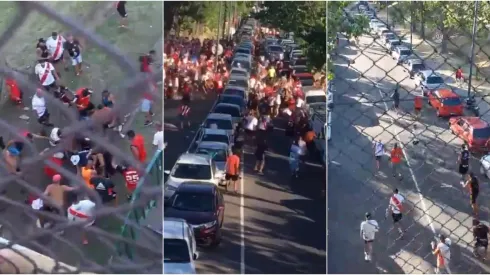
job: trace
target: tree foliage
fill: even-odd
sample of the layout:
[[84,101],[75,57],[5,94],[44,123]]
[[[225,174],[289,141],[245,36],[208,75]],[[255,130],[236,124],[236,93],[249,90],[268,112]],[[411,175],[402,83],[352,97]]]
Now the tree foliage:
[[326,16],[327,12],[325,2],[319,1],[312,1],[308,2],[298,1],[265,1],[260,12],[254,16],[263,24],[267,24],[287,32],[293,32],[295,36],[303,48],[308,59],[309,65],[317,70],[320,70],[325,64],[326,51],[327,52],[325,39],[327,35],[326,27],[327,21]]

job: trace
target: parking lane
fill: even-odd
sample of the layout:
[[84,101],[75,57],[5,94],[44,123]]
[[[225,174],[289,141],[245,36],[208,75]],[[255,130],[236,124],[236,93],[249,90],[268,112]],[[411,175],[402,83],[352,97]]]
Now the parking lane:
[[[433,263],[435,259],[425,257],[430,253],[428,244],[434,235],[431,231],[449,233],[454,245],[452,258],[455,265],[453,272],[481,272],[484,268],[471,262],[467,248],[471,240],[470,225],[471,217],[467,214],[471,213],[467,195],[462,193],[457,173],[456,156],[462,142],[448,131],[447,120],[438,118],[429,106],[425,106],[420,123],[416,123],[409,114],[398,115],[391,111],[386,111],[383,100],[391,107],[390,96],[397,82],[401,85],[402,111],[413,112],[413,96],[418,93],[407,73],[390,58],[386,52],[380,51],[371,38],[365,36],[360,39],[360,51],[354,47],[340,49],[340,54],[349,59],[354,59],[353,70],[342,65],[336,66],[337,90],[344,92],[337,101],[333,116],[333,142],[329,149],[329,159],[339,164],[334,168],[329,168],[329,182],[341,181],[344,174],[354,174],[355,178],[366,187],[359,199],[365,207],[353,207],[357,221],[350,221],[347,226],[333,227],[346,212],[338,206],[332,209],[333,201],[338,201],[339,194],[348,194],[348,190],[338,189],[334,196],[329,196],[330,213],[340,213],[335,215],[329,214],[330,237],[337,235],[343,241],[347,233],[341,231],[352,226],[357,230],[351,230],[352,238],[358,238],[358,226],[365,211],[379,213],[375,219],[381,220],[391,188],[398,187],[405,194],[410,205],[406,219],[407,237],[404,241],[390,241],[399,252],[393,254],[379,251],[374,264],[380,270],[387,270],[392,273],[422,271]],[[392,179],[387,168],[375,175],[371,149],[372,137],[380,138],[389,148],[398,139],[404,144],[410,163],[410,169],[404,168],[405,179],[400,183]],[[377,237],[382,242],[393,233],[388,233],[391,224],[380,224],[383,229]],[[348,153],[361,152],[355,159]],[[417,145],[412,143],[415,137],[421,142]],[[362,250],[360,246],[353,246],[352,250]],[[363,272],[361,267],[356,271],[355,267],[352,272]],[[333,194],[331,184],[329,184],[329,194]],[[330,250],[328,255],[339,254]],[[342,101],[350,107],[342,107]],[[341,172],[334,173],[332,169],[337,169]],[[359,257],[362,262],[362,253],[358,253]],[[432,231],[428,221],[432,221]],[[347,257],[338,260],[348,261]],[[424,198],[420,199],[420,192]]]

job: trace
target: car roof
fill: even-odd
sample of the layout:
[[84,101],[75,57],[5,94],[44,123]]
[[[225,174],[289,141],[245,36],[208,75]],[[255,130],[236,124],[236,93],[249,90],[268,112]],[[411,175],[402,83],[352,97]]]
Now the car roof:
[[228,144],[222,142],[210,141],[203,141],[198,144],[197,149],[202,148],[222,149],[226,149],[228,148]]
[[215,185],[211,183],[189,182],[183,182],[178,186],[177,191],[179,193],[198,193],[209,194],[213,194],[215,189],[216,189],[216,185]]
[[240,95],[230,94],[222,94],[221,93],[220,98],[226,98],[224,97],[230,98],[234,98],[238,100],[243,100],[243,97],[239,96]]
[[207,165],[210,165],[211,161],[211,159],[209,156],[205,156],[200,154],[184,153],[178,159],[176,163],[185,164]]
[[463,119],[475,129],[478,129],[487,128],[489,125],[486,121],[481,119],[482,118],[476,117],[462,117],[462,119]]
[[203,130],[204,134],[208,134],[223,135],[228,135],[228,134],[227,130],[222,129],[218,129],[204,128]]
[[453,98],[458,97],[459,99],[459,95],[452,91],[453,90],[447,89],[439,89],[435,91],[443,98]]
[[230,103],[221,103],[223,102],[216,104],[215,108],[213,109],[216,109],[218,107],[231,107],[240,109],[240,107],[238,105]]
[[230,74],[235,71],[245,72],[248,73],[248,71],[244,68],[240,68],[234,67],[230,72]]
[[408,62],[414,64],[423,64],[423,61],[420,59],[409,59]]
[[[209,113],[206,119],[224,120],[232,120],[232,116],[230,114],[214,113]],[[231,96],[235,96],[241,98],[243,98],[242,97],[235,95],[228,95]],[[220,96],[224,96],[226,95],[222,95]],[[226,96],[228,96],[227,94]]]
[[164,239],[179,239],[184,240],[185,238],[184,234],[184,230],[186,226],[186,221],[183,219],[179,218],[175,218],[165,217],[163,223],[164,223],[163,230],[163,235]]
[[397,48],[400,50],[409,50],[409,48],[405,46],[398,46]]

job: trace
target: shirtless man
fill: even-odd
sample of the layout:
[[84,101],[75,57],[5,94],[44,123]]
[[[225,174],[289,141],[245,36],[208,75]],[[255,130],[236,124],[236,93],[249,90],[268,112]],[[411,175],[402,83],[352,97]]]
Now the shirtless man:
[[52,200],[48,202],[44,202],[44,210],[51,212],[56,213],[64,217],[64,209],[66,209],[65,204],[66,204],[65,199],[65,193],[71,191],[75,190],[76,188],[64,185],[61,185],[61,175],[57,174],[52,177],[52,183],[47,186],[43,194]]

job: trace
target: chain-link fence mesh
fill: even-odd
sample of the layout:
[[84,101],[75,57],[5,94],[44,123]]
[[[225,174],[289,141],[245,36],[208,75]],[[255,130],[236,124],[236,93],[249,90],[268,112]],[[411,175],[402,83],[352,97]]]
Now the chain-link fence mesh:
[[[0,121],[1,136],[9,136],[26,144],[20,164],[21,175],[5,174],[5,160],[1,158],[2,174],[0,181],[0,190],[6,190],[0,197],[2,211],[0,215],[2,232],[0,255],[0,272],[5,273],[71,273],[80,271],[102,273],[158,273],[162,271],[161,235],[146,229],[138,219],[134,219],[127,215],[137,209],[146,209],[155,206],[162,196],[160,183],[162,179],[161,168],[162,154],[158,151],[145,172],[149,174],[139,183],[137,193],[131,202],[126,202],[125,198],[120,198],[117,207],[103,204],[95,191],[87,187],[83,181],[68,167],[60,167],[48,159],[55,153],[64,151],[72,141],[64,137],[61,143],[42,154],[38,144],[30,143],[11,122],[2,117]],[[23,24],[30,14],[39,13],[54,20],[102,51],[115,62],[127,76],[123,88],[118,91],[117,102],[110,115],[124,116],[128,111],[136,108],[135,102],[140,102],[144,92],[150,90],[152,83],[161,82],[162,76],[161,70],[155,72],[151,75],[140,73],[137,64],[109,42],[85,28],[82,24],[62,15],[38,2],[17,2],[18,13],[0,37],[0,50],[4,47],[9,40]],[[86,227],[86,223],[69,222],[63,217],[33,210],[30,205],[23,203],[27,196],[20,190],[48,201],[52,200],[43,194],[45,186],[39,186],[39,173],[31,173],[45,166],[55,169],[66,182],[84,191],[97,205],[95,213],[96,221],[94,226]],[[65,105],[51,94],[47,92],[45,96],[49,110],[57,116],[52,119],[56,126],[63,127],[63,136],[68,137],[75,136],[89,137],[96,147],[103,148],[119,162],[123,161],[134,167],[139,167],[137,161],[128,153],[113,142],[111,134],[104,136],[92,130],[95,120],[79,121],[76,109]],[[8,66],[0,66],[0,75],[15,79],[23,89],[25,99],[30,105],[30,99],[39,84],[23,73],[17,72]],[[34,224],[39,214],[56,221],[56,226],[51,229],[39,229]],[[81,245],[81,231],[86,231],[90,241],[88,245]],[[155,101],[162,101],[161,93],[153,88],[152,96]],[[127,237],[127,228],[136,233],[136,237]],[[125,124],[126,131],[131,129],[131,125]]]
[[[339,266],[338,272],[357,273],[433,273],[436,265],[436,257],[431,249],[431,241],[438,242],[437,235],[442,234],[450,239],[450,273],[489,273],[489,265],[472,255],[474,240],[472,231],[474,215],[470,201],[470,190],[462,186],[458,160],[463,143],[470,145],[471,157],[468,168],[479,180],[480,191],[477,200],[479,221],[488,225],[489,211],[488,165],[480,161],[488,150],[490,134],[490,104],[487,97],[490,90],[489,67],[490,54],[489,43],[488,13],[490,6],[487,2],[451,2],[429,1],[371,2],[351,2],[343,11],[343,23],[348,30],[354,24],[363,24],[359,17],[367,17],[365,33],[357,37],[348,37],[349,33],[339,33],[332,55],[334,79],[330,90],[333,94],[334,106],[331,110],[331,139],[328,146],[329,176],[329,247],[346,247],[344,240],[359,239],[359,225],[368,211],[381,227],[375,242],[372,264],[356,264],[363,261],[363,241],[347,242],[354,251],[329,256],[329,272],[335,272],[335,266]],[[387,207],[396,187],[404,198],[401,224],[404,234],[401,238],[391,217],[385,218]],[[391,152],[396,143],[402,148],[403,155],[399,171],[392,171]],[[374,142],[385,144],[385,152],[380,158],[380,168],[376,166]],[[461,68],[464,81],[456,80],[456,71]],[[420,102],[422,108],[418,117],[416,110]]]

